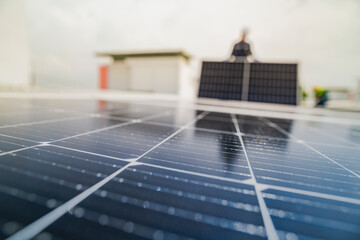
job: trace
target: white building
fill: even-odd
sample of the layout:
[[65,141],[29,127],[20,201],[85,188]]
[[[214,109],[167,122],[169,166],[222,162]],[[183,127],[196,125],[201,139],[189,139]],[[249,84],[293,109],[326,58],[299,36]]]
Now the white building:
[[188,63],[190,56],[182,51],[158,51],[154,52],[121,52],[99,53],[96,55],[99,57],[111,57],[112,59],[110,64],[100,66],[100,88],[105,89],[123,90],[149,92],[160,93],[177,94],[184,97],[190,97],[194,96],[196,84],[190,76],[190,73]]

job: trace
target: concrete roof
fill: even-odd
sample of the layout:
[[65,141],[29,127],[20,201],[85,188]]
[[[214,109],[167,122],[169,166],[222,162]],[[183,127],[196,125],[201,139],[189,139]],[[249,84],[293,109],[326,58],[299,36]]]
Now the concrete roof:
[[187,62],[191,57],[191,56],[181,50],[170,50],[168,51],[146,51],[126,52],[104,52],[96,53],[96,56],[102,57],[106,56],[111,57],[116,61],[118,61],[123,60],[127,58],[146,57],[174,57],[178,56],[183,57]]

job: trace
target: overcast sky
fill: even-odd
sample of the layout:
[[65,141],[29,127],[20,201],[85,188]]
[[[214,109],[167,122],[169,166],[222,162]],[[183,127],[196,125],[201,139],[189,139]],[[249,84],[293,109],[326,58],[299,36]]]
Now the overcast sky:
[[194,56],[195,61],[208,58],[221,60],[227,58],[234,42],[238,40],[242,28],[247,27],[250,31],[248,38],[255,56],[259,61],[300,62],[300,79],[303,85],[308,88],[315,85],[356,87],[356,80],[360,78],[360,0],[251,0],[247,1],[235,0],[99,0],[34,0],[27,0],[28,27],[31,43],[32,60],[36,78],[39,84],[50,86],[82,86],[87,87],[96,86],[98,77],[95,52],[113,50],[118,51],[164,49],[183,49]]

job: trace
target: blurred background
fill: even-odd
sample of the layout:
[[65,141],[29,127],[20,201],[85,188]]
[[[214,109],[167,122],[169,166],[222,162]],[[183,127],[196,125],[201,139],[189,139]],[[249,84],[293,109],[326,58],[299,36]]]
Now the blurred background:
[[[163,78],[171,75],[173,71],[182,71],[180,78],[187,83],[178,88],[190,95],[196,96],[196,90],[200,76],[201,62],[205,59],[222,61],[228,58],[234,45],[239,39],[241,30],[245,28],[249,30],[247,39],[251,46],[253,55],[257,60],[267,62],[298,62],[298,78],[300,86],[310,96],[305,100],[312,101],[315,87],[330,90],[330,100],[340,100],[332,106],[354,110],[360,110],[358,106],[360,86],[360,20],[360,0],[319,0],[315,1],[303,0],[257,0],[253,1],[235,0],[200,0],[196,1],[184,0],[167,1],[163,0],[101,0],[66,0],[60,1],[50,0],[0,0],[0,91],[62,90],[67,89],[86,91],[109,89],[109,84],[101,87],[101,77],[111,78],[111,69],[100,70],[104,67],[111,67],[114,63],[115,55],[128,59],[127,66],[140,66],[137,76],[137,84],[146,85],[147,78]],[[170,57],[177,57],[175,65],[167,66],[169,75],[160,76],[147,70],[157,67],[150,64],[160,53]],[[134,55],[147,54],[146,61],[130,61]],[[135,90],[151,92],[151,90],[139,88]],[[176,89],[168,92],[177,94],[180,92]]]

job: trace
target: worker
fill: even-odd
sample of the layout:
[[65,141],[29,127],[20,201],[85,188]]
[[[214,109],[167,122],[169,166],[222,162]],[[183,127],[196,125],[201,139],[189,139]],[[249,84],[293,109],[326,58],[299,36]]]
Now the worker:
[[236,43],[233,48],[232,55],[231,53],[231,58],[234,59],[235,62],[244,62],[248,61],[248,57],[252,55],[250,44],[246,42],[247,31],[246,29],[242,31],[241,38],[240,42]]

